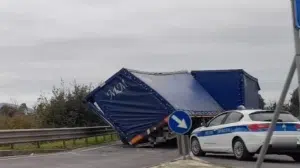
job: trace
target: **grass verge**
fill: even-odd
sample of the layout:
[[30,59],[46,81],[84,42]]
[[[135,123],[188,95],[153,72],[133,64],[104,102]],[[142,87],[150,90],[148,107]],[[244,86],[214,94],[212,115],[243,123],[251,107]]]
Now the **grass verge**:
[[74,140],[56,141],[44,142],[36,143],[32,143],[14,144],[12,150],[11,145],[4,145],[0,146],[0,151],[8,150],[23,151],[37,151],[56,150],[68,150],[85,147],[95,145],[101,144],[118,140],[118,138],[114,133],[113,135],[109,135],[93,137],[78,139]]

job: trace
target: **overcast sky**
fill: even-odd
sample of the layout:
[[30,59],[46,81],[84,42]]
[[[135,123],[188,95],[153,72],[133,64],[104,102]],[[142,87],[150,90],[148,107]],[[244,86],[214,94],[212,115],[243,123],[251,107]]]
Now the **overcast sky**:
[[[267,101],[278,99],[294,53],[290,4],[290,0],[132,0],[0,0],[0,102],[9,102],[13,98],[20,103],[25,102],[32,106],[41,92],[50,92],[53,85],[58,85],[62,77],[67,83],[75,79],[80,83],[98,83],[104,80],[123,67],[147,71],[159,71],[215,69],[221,69],[242,68],[252,75],[258,78],[262,89],[261,93]],[[294,80],[292,87],[294,89],[296,85]]]

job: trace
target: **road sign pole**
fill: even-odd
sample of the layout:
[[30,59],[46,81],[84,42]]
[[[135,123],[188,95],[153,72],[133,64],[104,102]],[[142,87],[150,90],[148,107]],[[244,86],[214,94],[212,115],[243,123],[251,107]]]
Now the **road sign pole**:
[[183,160],[186,160],[191,158],[189,154],[190,154],[189,136],[187,135],[178,135],[177,137],[177,141],[178,151],[181,156],[183,156]]
[[182,155],[184,160],[191,158],[188,156],[190,152],[188,151],[190,150],[189,145],[189,136],[185,134],[187,134],[188,133],[192,126],[192,120],[189,114],[183,111],[176,111],[169,116],[168,124],[171,131],[177,134],[177,145],[179,154]]
[[[293,60],[283,89],[279,100],[276,106],[276,107],[273,118],[272,117],[272,122],[268,130],[263,146],[260,151],[260,153],[258,159],[256,163],[256,168],[260,168],[263,162],[271,140],[279,115],[283,105],[288,91],[293,77],[296,70],[297,68],[298,80],[298,86],[300,86],[300,45],[299,47],[300,41],[299,36],[299,32],[296,28],[296,13],[295,9],[296,5],[294,0],[291,0],[292,15],[293,21],[293,27],[295,46],[295,51],[296,53]],[[298,89],[298,93],[300,93],[300,89]]]
[[177,146],[179,155],[183,155],[182,142],[181,136],[179,135],[177,135]]
[[183,160],[186,160],[186,148],[185,144],[186,144],[184,135],[180,135],[182,142],[181,140],[181,145],[183,152]]
[[190,154],[190,149],[189,136],[188,135],[184,135],[184,141],[185,149],[186,159],[189,159],[187,160],[191,159]]

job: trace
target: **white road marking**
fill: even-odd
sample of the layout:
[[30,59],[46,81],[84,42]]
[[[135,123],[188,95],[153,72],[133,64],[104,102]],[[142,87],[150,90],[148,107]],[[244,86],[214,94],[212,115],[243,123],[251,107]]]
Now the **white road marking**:
[[[105,147],[110,147],[116,145],[116,144],[110,144],[111,145],[99,146],[99,147],[95,147],[95,148],[87,148],[87,149],[82,149],[82,150],[75,151],[75,152],[87,152],[87,151],[97,150],[97,149],[100,149]],[[74,151],[73,152],[74,152]]]
[[39,154],[31,156],[29,155],[17,156],[13,156],[2,158],[0,158],[0,162],[2,160],[13,160],[27,158],[34,158],[39,157],[52,156],[56,156],[64,154],[67,154],[71,152],[57,152],[59,153],[44,154]]

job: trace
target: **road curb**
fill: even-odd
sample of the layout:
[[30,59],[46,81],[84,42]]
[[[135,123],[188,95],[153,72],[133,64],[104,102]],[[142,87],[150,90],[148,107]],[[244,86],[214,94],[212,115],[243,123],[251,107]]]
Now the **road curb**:
[[197,159],[198,160],[190,159],[182,160],[184,159],[177,159],[179,160],[174,160],[170,162],[166,162],[155,166],[149,167],[147,168],[226,168],[218,165],[216,165],[209,163],[205,163]]
[[[215,165],[207,161],[201,159],[195,156],[191,153],[189,154],[191,155],[187,155],[191,158],[189,159],[184,160],[187,161],[189,160],[193,161],[197,161],[201,164],[205,164],[202,166],[209,167],[221,168],[225,168],[225,167],[217,165]],[[157,168],[163,165],[165,165],[173,162],[180,161],[180,160],[184,161],[183,159],[184,159],[182,155],[181,157],[176,158],[165,162],[163,162],[159,164],[154,165],[145,167],[141,167],[144,168]],[[182,168],[184,168],[183,166]]]
[[160,165],[165,164],[176,161],[179,159],[177,158],[178,159],[173,159],[168,161],[157,164],[149,166],[143,167],[141,168],[152,168]]

